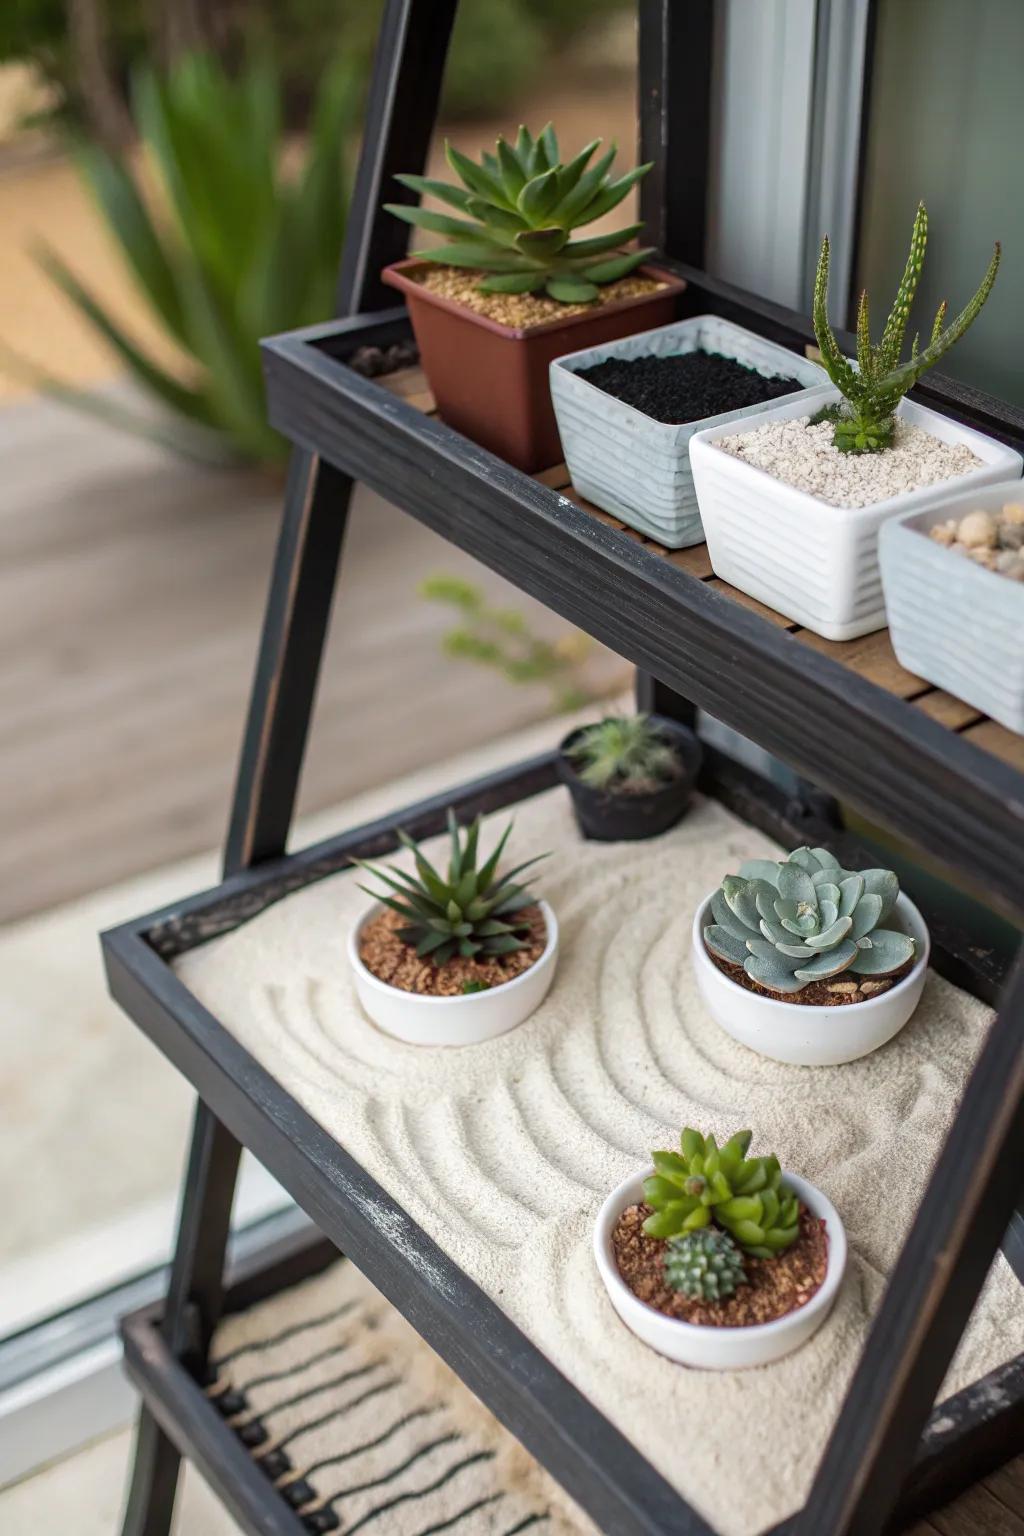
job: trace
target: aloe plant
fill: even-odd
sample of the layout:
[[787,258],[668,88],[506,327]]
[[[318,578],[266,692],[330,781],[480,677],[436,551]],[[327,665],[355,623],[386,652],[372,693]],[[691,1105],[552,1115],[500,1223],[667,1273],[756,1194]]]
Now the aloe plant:
[[330,314],[346,217],[348,189],[344,150],[357,102],[353,79],[342,61],[326,69],[315,99],[308,145],[299,172],[288,176],[282,167],[281,91],[269,60],[251,60],[235,78],[209,55],[184,57],[163,80],[150,68],[136,75],[132,112],[141,143],[158,174],[159,184],[152,206],[127,160],[92,144],[79,150],[78,165],[130,273],[162,330],[182,355],[181,370],[165,369],[135,340],[68,264],[46,245],[37,252],[40,262],[80,313],[118,356],[135,383],[159,407],[156,421],[122,406],[103,394],[80,392],[37,372],[40,388],[107,420],[201,457],[272,462],[284,458],[288,446],[266,423],[258,341],[261,336],[311,323]]
[[587,303],[597,298],[600,286],[629,275],[652,250],[621,248],[643,228],[638,222],[606,234],[573,240],[572,233],[614,209],[652,166],[648,162],[613,180],[610,171],[617,152],[614,145],[593,160],[603,141],[595,138],[568,163],[562,163],[555,131],[549,123],[536,138],[522,125],[514,145],[499,137],[494,151],[475,162],[446,142],[446,158],[462,186],[409,174],[395,177],[408,189],[440,199],[461,216],[405,204],[385,204],[387,211],[416,227],[445,236],[447,244],[413,252],[418,259],[481,271],[480,290],[495,293],[541,293],[562,303]]
[[945,325],[946,300],[938,306],[928,344],[922,352],[915,334],[909,360],[901,362],[909,315],[923,267],[928,231],[927,211],[922,201],[917,209],[907,263],[879,344],[871,342],[868,293],[862,290],[857,310],[857,367],[843,356],[827,316],[830,246],[827,234],[823,240],[814,286],[813,325],[825,370],[844,398],[841,406],[827,407],[816,419],[834,422],[834,445],[843,452],[879,452],[893,444],[897,405],[925,371],[936,364],[964,334],[980,312],[992,288],[999,266],[1001,251],[998,241],[982,283],[970,301],[949,325]]

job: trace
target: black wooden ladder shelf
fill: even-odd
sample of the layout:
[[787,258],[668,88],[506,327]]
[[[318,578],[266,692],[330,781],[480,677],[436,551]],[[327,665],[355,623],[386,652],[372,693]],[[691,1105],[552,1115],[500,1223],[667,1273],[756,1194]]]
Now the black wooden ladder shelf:
[[[573,499],[565,473],[527,477],[448,429],[413,392],[387,389],[344,366],[356,348],[408,337],[405,309],[390,307],[379,269],[404,255],[405,226],[379,212],[383,198],[401,196],[392,175],[424,168],[456,0],[387,0],[370,91],[367,124],[340,278],[337,320],[264,344],[271,421],[295,443],[220,886],[104,935],[111,992],[193,1085],[199,1097],[169,1294],[165,1306],[124,1323],[127,1365],[143,1396],[125,1536],[167,1536],[181,1454],[192,1459],[247,1532],[295,1536],[307,1529],[203,1391],[208,1350],[218,1319],[344,1253],[387,1297],[604,1530],[631,1536],[713,1536],[708,1524],[177,979],[172,959],[358,857],[390,850],[399,824],[421,835],[440,831],[447,804],[467,814],[516,802],[555,782],[550,753],[291,855],[284,855],[353,482],[360,480],[637,664],[643,699],[680,716],[702,706],[973,885],[1018,927],[1024,918],[1024,764],[991,723],[957,713],[958,701],[905,684],[882,635],[868,644],[822,646],[713,580],[702,549],[670,555]],[[791,1536],[874,1536],[934,1506],[1017,1450],[1024,1439],[1024,1358],[933,1409],[944,1376],[999,1245],[1024,1278],[1019,1202],[1024,1164],[1024,966],[1005,978],[932,918],[936,967],[998,1008],[839,1413],[805,1507],[779,1528]],[[639,0],[641,158],[656,164],[643,189],[643,216],[662,261],[686,279],[680,314],[718,312],[800,352],[811,337],[805,318],[723,284],[702,271],[713,0]],[[323,1234],[316,1248],[269,1255],[260,1270],[225,1280],[225,1242],[242,1144],[278,1178]],[[843,843],[844,834],[722,755],[711,751],[703,788],[785,843]],[[1024,444],[1024,416],[998,401],[929,374],[920,398],[1015,445]]]

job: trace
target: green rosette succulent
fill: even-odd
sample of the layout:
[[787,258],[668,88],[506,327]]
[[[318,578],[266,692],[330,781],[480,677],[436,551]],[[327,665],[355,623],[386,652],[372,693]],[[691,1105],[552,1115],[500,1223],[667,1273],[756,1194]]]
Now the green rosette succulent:
[[505,955],[526,947],[530,941],[530,927],[521,914],[538,899],[526,886],[516,883],[518,876],[548,855],[539,855],[505,872],[498,868],[512,827],[509,822],[492,854],[478,867],[478,842],[482,819],[479,815],[463,834],[450,808],[447,816],[451,850],[447,872],[443,875],[428,861],[418,844],[399,828],[399,841],[414,854],[415,876],[394,866],[383,868],[359,861],[361,867],[385,884],[393,895],[359,887],[403,918],[398,937],[439,966],[455,956],[488,958]]
[[843,869],[833,855],[823,848],[797,848],[785,861],[751,860],[741,865],[740,874],[727,876],[710,902],[714,922],[704,927],[704,941],[711,954],[743,968],[752,980],[778,994],[795,994],[809,984],[848,972],[855,976],[880,977],[898,970],[915,955],[915,941],[906,934],[883,926],[896,907],[900,885],[894,872],[878,868],[855,873]]
[[719,1149],[714,1136],[705,1137],[691,1127],[683,1129],[680,1140],[680,1152],[656,1151],[651,1154],[656,1173],[644,1181],[644,1200],[653,1209],[642,1228],[648,1236],[668,1239],[715,1225],[728,1232],[744,1251],[754,1257],[768,1258],[783,1251],[797,1238],[799,1227],[799,1203],[796,1195],[783,1184],[779,1160],[773,1155],[747,1158],[752,1133],[748,1130],[737,1132]]
[[747,1281],[742,1253],[728,1232],[706,1227],[668,1240],[664,1257],[665,1278],[669,1287],[691,1299],[717,1302],[733,1294],[738,1286]]
[[483,272],[480,291],[496,293],[542,293],[561,303],[587,303],[597,298],[600,286],[628,276],[653,249],[622,249],[643,227],[638,222],[608,233],[574,240],[573,232],[613,210],[652,166],[641,165],[614,179],[610,173],[617,147],[599,153],[603,141],[595,139],[568,163],[562,163],[556,135],[549,123],[536,138],[521,126],[514,145],[499,137],[494,150],[474,161],[446,142],[446,159],[462,185],[406,173],[395,177],[404,187],[424,195],[432,195],[457,211],[457,215],[407,204],[385,204],[386,211],[414,226],[446,237],[446,244],[412,252],[417,259]]

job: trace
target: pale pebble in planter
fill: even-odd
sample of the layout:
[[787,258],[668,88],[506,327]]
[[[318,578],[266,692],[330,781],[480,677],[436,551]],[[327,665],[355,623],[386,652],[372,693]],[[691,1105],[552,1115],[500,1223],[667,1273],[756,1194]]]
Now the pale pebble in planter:
[[768,1364],[789,1354],[808,1341],[826,1319],[839,1292],[847,1261],[847,1245],[844,1227],[834,1206],[820,1190],[800,1176],[783,1171],[783,1180],[814,1216],[824,1220],[828,1247],[827,1271],[822,1285],[803,1307],[771,1322],[743,1327],[721,1327],[691,1324],[663,1314],[639,1299],[622,1279],[615,1258],[612,1235],[622,1211],[644,1200],[643,1181],[655,1172],[653,1165],[627,1178],[604,1200],[594,1228],[594,1254],[597,1267],[613,1306],[621,1321],[650,1348],[680,1364],[709,1370],[732,1371]]
[[546,901],[536,901],[544,919],[547,936],[545,948],[535,963],[507,982],[484,991],[449,997],[407,992],[376,978],[359,957],[359,943],[362,930],[380,908],[372,907],[349,932],[348,957],[357,995],[364,1012],[383,1032],[409,1044],[428,1046],[459,1046],[475,1044],[502,1035],[525,1021],[542,1004],[552,983],[558,958],[559,934],[556,916]]
[[1024,585],[945,548],[927,535],[931,526],[975,509],[997,512],[1005,503],[1023,500],[1021,482],[1009,480],[966,496],[959,495],[928,511],[904,517],[885,526],[880,537],[881,570],[892,643],[900,664],[939,688],[944,689],[1015,732],[1024,734]]
[[852,639],[886,626],[878,552],[878,532],[886,522],[905,512],[925,511],[954,494],[969,496],[979,487],[1021,476],[1022,456],[1004,445],[945,416],[903,398],[895,414],[945,443],[965,445],[981,462],[978,469],[861,507],[839,507],[797,488],[718,447],[718,439],[762,427],[766,422],[795,420],[840,400],[839,392],[829,387],[738,422],[700,431],[690,442],[690,459],[712,567],[719,578],[822,637],[837,641]]
[[713,921],[710,894],[694,914],[691,942],[698,991],[711,1016],[732,1039],[771,1059],[793,1065],[828,1066],[844,1064],[874,1052],[894,1037],[907,1024],[917,1007],[925,984],[930,947],[929,933],[921,913],[903,892],[899,894],[894,914],[897,926],[915,940],[916,951],[912,969],[888,990],[854,1003],[829,1007],[795,1003],[783,997],[769,997],[746,989],[718,968],[706,949],[703,929]]
[[550,368],[550,388],[564,455],[576,491],[591,503],[667,547],[678,548],[701,543],[704,537],[689,461],[689,442],[696,432],[707,427],[737,423],[780,402],[803,398],[803,391],[692,422],[679,424],[662,423],[579,376],[579,371],[614,357],[676,356],[700,350],[718,354],[765,374],[794,377],[807,388],[820,387],[827,377],[821,367],[802,356],[717,316],[704,314],[609,343],[580,350],[555,359]]

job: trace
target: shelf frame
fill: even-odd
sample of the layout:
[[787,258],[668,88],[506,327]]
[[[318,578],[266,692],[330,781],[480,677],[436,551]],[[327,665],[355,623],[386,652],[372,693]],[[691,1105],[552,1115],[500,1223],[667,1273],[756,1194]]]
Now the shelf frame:
[[[339,1251],[347,1255],[508,1428],[603,1528],[620,1536],[715,1536],[712,1529],[365,1170],[312,1118],[193,995],[173,970],[174,957],[235,929],[277,901],[362,859],[376,859],[397,849],[399,826],[418,839],[442,833],[449,805],[464,820],[509,806],[557,784],[556,753],[544,753],[225,880],[215,888],[113,929],[102,940],[112,994],[195,1089],[224,1134],[252,1151]],[[925,1413],[926,1429],[908,1455],[914,1466],[898,1500],[900,1523],[951,1497],[1010,1454],[1024,1431],[1024,1356]],[[207,1330],[194,1305],[185,1309],[187,1347],[176,1351],[154,1336],[154,1311],[134,1333],[130,1369],[162,1429],[175,1435],[175,1446],[197,1460],[203,1436],[214,1434],[212,1414],[199,1386]],[[757,776],[712,752],[702,788],[736,807],[754,808],[758,823],[790,843],[809,835],[851,852],[842,835],[808,819],[794,820],[784,797]],[[263,1531],[243,1518],[256,1483],[236,1488],[233,1510],[247,1530]],[[199,1235],[199,1267],[216,1260],[216,1232]],[[220,1430],[211,1448],[223,1475],[239,1465],[237,1455],[220,1455]],[[779,1536],[803,1536],[798,1516],[779,1527]],[[267,1525],[267,1536],[285,1536],[294,1526]],[[199,1188],[202,1164],[194,1161],[189,1189]]]
[[[361,345],[386,345],[409,334],[403,310],[395,309],[272,339],[263,345],[271,422],[293,440],[371,488],[689,701],[752,738],[816,784],[880,822],[952,872],[975,882],[1010,921],[1024,922],[1024,860],[1007,859],[1007,847],[1024,846],[1024,775],[879,687],[612,527],[602,525],[564,494],[515,469],[410,403],[347,367],[343,360]],[[686,303],[697,311],[715,309],[758,329],[761,310],[722,302],[721,286],[703,278],[687,289]],[[797,341],[793,315],[786,336],[791,346]],[[971,410],[982,411],[976,392],[971,391]],[[973,421],[965,398],[960,416]]]
[[[284,856],[353,482],[358,478],[636,663],[680,716],[700,705],[984,888],[995,906],[1019,923],[1024,916],[1024,862],[1005,853],[1024,845],[1024,776],[810,648],[755,613],[683,572],[348,369],[343,359],[360,341],[405,335],[405,316],[383,310],[379,266],[399,253],[399,228],[379,207],[394,169],[423,169],[457,0],[386,0],[340,281],[337,322],[268,342],[265,353],[272,420],[295,444],[233,805],[222,887],[105,936],[105,956],[113,994],[200,1091],[171,1287],[152,1374],[136,1361],[145,1396],[124,1536],[168,1536],[181,1448],[200,1459],[203,1445],[185,1434],[194,1407],[189,1396],[222,1306],[224,1249],[240,1144],[253,1148],[334,1243],[341,1245],[607,1530],[634,1536],[713,1536],[709,1528],[466,1278],[180,984],[171,965],[177,923],[199,943],[221,923],[230,926],[359,845],[349,833],[309,855]],[[1014,1447],[1020,1431],[1020,1362],[983,1392],[1011,1391],[994,1414],[991,1395],[971,1399],[945,1445],[930,1405],[1015,1206],[1024,1146],[1024,971],[1011,980],[880,1308],[805,1510],[783,1525],[788,1536],[872,1536],[911,1507],[923,1470],[929,1498],[943,1496]],[[639,0],[641,157],[658,161],[642,209],[668,264],[688,279],[683,310],[711,309],[800,349],[810,337],[807,321],[701,274],[715,0]],[[930,374],[918,397],[1015,444],[1024,443],[1024,414]],[[272,1525],[236,1461],[219,1489],[263,1536],[287,1536]],[[483,1318],[487,1351],[465,1326],[466,1315]]]

